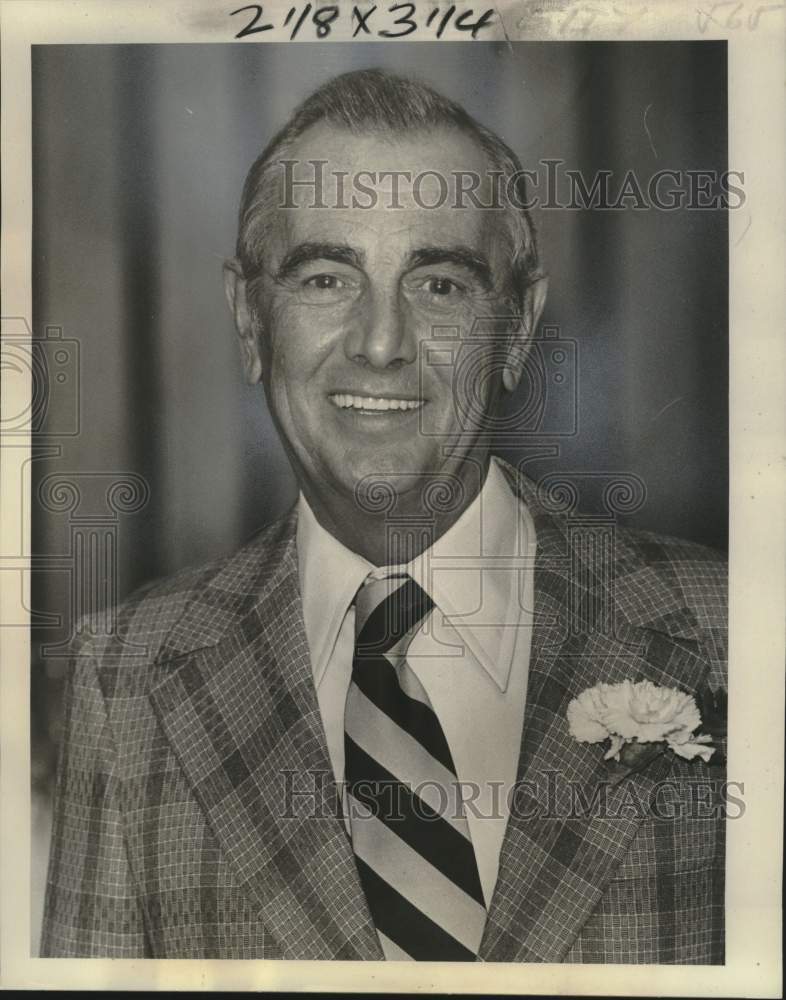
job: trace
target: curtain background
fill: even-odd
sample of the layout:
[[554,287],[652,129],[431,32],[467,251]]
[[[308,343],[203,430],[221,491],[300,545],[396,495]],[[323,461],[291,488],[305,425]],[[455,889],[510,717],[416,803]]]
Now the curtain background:
[[[295,500],[295,484],[258,388],[244,386],[221,282],[221,261],[233,251],[238,197],[247,167],[297,102],[332,74],[373,64],[418,75],[460,102],[517,150],[527,168],[545,158],[560,159],[590,180],[598,170],[611,170],[618,183],[632,169],[643,186],[655,170],[725,170],[727,165],[726,43],[468,43],[48,46],[33,47],[34,329],[52,363],[56,333],[68,355],[65,388],[51,380],[32,469],[33,553],[42,560],[32,575],[33,646],[32,681],[34,814],[33,948],[37,949],[64,660],[52,646],[68,637],[76,609],[119,600],[144,581],[229,552]],[[578,347],[576,434],[561,439],[528,468],[534,479],[550,471],[632,473],[646,485],[646,501],[628,523],[724,548],[727,522],[727,224],[725,211],[635,211],[541,210],[535,215],[551,285],[543,322]],[[72,528],[78,518],[107,526],[106,577],[91,594],[79,594]],[[105,482],[132,475],[137,498],[105,511]],[[59,503],[52,476],[77,483],[81,507]],[[532,444],[507,442],[501,453],[516,460]]]

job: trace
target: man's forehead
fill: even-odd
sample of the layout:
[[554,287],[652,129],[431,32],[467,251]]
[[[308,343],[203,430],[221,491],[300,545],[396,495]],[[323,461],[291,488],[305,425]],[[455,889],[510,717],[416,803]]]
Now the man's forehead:
[[[391,253],[419,244],[454,245],[457,241],[480,246],[488,240],[490,215],[498,216],[500,211],[477,206],[493,204],[492,179],[487,158],[475,141],[455,128],[437,130],[433,133],[356,135],[348,130],[322,124],[306,131],[288,150],[279,167],[278,237],[285,242],[337,240],[362,247],[384,242]],[[471,188],[475,201],[466,193]]]
[[333,242],[355,247],[363,253],[396,255],[397,249],[404,253],[414,246],[437,245],[451,246],[459,242],[480,247],[488,242],[490,233],[481,212],[466,211],[460,214],[451,208],[429,211],[418,209],[395,212],[389,210],[375,211],[327,209],[318,213],[300,209],[280,212],[282,225],[277,227],[277,238],[289,245],[303,241],[326,243]]
[[413,175],[431,170],[446,174],[453,171],[473,171],[483,174],[489,171],[488,158],[476,140],[456,127],[444,126],[430,130],[416,129],[408,133],[378,130],[361,133],[326,122],[321,122],[309,128],[290,145],[285,159],[307,162],[315,159],[327,161],[326,170],[360,172],[411,171]]

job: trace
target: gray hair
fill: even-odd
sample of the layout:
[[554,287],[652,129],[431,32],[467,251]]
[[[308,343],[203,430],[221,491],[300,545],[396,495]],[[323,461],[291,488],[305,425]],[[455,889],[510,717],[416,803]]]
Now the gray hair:
[[454,127],[474,139],[485,153],[493,170],[500,173],[506,185],[511,181],[516,201],[508,200],[504,207],[505,227],[511,261],[510,292],[517,305],[521,305],[525,289],[541,272],[535,227],[527,210],[526,184],[519,158],[500,137],[477,121],[461,106],[422,82],[377,69],[366,69],[341,74],[321,86],[302,102],[284,126],[271,140],[252,165],[247,175],[241,196],[236,253],[244,273],[249,276],[260,270],[265,222],[273,205],[268,179],[274,164],[286,157],[292,145],[309,127],[323,121],[355,133],[381,132],[408,133],[414,129],[431,130],[441,127]]

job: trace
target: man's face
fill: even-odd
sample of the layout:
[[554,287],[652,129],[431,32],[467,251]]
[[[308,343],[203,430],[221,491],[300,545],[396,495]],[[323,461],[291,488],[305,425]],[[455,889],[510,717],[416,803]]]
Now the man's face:
[[[296,179],[313,178],[312,160],[326,160],[324,201],[331,207],[315,208],[313,188],[295,187],[290,196],[297,208],[274,210],[265,238],[263,274],[241,290],[248,305],[247,330],[234,304],[250,377],[262,379],[270,408],[307,495],[318,496],[329,490],[348,499],[367,489],[371,480],[385,480],[398,495],[419,489],[440,473],[477,478],[487,458],[487,445],[479,439],[497,405],[502,383],[502,359],[518,334],[503,331],[479,344],[466,342],[476,319],[509,315],[501,293],[507,278],[501,212],[454,205],[452,176],[459,170],[488,174],[487,158],[471,139],[456,130],[408,136],[361,136],[320,124],[305,132],[286,158],[297,161]],[[436,171],[448,180],[450,196],[436,209],[423,208],[440,200],[438,182],[431,176],[413,198],[412,185],[402,180],[396,209],[390,209],[390,181],[375,184],[378,200],[376,207],[336,207],[334,172],[346,173],[344,202],[352,205],[352,180],[360,171]],[[491,198],[486,180],[476,194],[485,205]],[[436,353],[425,349],[437,334]]]

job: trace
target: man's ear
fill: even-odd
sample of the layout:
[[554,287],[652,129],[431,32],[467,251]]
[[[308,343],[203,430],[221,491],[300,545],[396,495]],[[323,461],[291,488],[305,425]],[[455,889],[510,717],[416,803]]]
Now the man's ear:
[[260,383],[263,368],[259,347],[259,333],[247,299],[247,283],[243,275],[242,267],[238,258],[230,258],[225,261],[223,269],[225,295],[232,315],[239,340],[242,364],[246,381],[250,384]]
[[508,348],[506,363],[502,375],[503,385],[508,392],[513,392],[520,381],[525,363],[545,304],[548,287],[548,277],[544,275],[537,278],[529,285],[525,292],[520,321],[512,333]]

